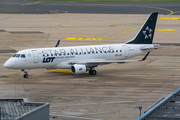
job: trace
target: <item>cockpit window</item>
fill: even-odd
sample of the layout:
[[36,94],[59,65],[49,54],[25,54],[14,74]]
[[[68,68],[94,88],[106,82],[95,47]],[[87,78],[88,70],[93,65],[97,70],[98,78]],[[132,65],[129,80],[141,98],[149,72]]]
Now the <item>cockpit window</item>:
[[20,57],[20,54],[16,54],[12,57],[18,57],[16,58]]
[[21,58],[25,58],[25,54],[21,54]]

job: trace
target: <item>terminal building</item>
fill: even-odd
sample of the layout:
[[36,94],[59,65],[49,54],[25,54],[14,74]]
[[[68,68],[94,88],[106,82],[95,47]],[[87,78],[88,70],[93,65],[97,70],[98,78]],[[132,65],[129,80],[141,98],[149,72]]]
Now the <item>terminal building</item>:
[[29,102],[25,99],[0,99],[0,114],[1,118],[0,120],[49,120],[49,103],[41,103]]
[[144,114],[137,119],[135,120],[180,120],[180,86],[179,88],[169,95],[167,97],[163,98],[162,98],[149,108],[144,112]]

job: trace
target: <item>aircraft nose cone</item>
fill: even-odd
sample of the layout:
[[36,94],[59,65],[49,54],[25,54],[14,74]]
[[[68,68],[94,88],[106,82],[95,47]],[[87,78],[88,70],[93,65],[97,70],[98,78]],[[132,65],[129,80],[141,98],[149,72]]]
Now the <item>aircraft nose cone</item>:
[[13,67],[13,63],[9,60],[8,60],[4,63],[4,67],[7,68],[12,68]]

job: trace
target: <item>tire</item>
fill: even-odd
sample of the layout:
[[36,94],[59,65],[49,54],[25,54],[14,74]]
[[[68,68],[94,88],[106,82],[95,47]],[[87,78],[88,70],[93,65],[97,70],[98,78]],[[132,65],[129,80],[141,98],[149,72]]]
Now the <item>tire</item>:
[[24,78],[28,78],[28,74],[24,74]]
[[90,70],[89,73],[89,75],[92,75],[92,70]]
[[96,75],[97,71],[96,73],[96,70],[90,70],[89,73],[89,75]]
[[92,70],[92,75],[96,75],[97,71],[96,73],[96,70]]

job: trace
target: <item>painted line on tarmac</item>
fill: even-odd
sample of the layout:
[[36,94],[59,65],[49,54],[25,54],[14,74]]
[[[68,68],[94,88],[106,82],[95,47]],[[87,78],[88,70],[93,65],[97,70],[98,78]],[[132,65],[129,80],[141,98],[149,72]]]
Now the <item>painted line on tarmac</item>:
[[[127,31],[126,32],[125,28],[121,28],[125,31],[124,32],[111,37],[106,38],[100,41],[90,45],[95,45],[105,41],[109,39],[113,38],[122,34],[129,32],[142,26],[141,24],[141,26],[131,29]],[[164,16],[167,16],[180,12],[180,11],[174,12],[172,10],[164,8],[156,7],[146,7],[149,8],[153,8],[158,9],[165,10],[170,12],[170,14]],[[143,7],[142,5],[141,7]],[[159,17],[158,19],[160,19]]]
[[8,37],[0,37],[1,38],[10,39],[19,40],[23,40],[24,41],[25,40],[36,41],[36,40],[41,41],[45,41],[47,39],[32,39],[20,38]]
[[[71,71],[71,69],[44,69],[47,70],[56,72],[65,73],[72,74]],[[88,73],[88,71],[87,71],[84,73]]]
[[[120,71],[128,71],[141,70],[145,70],[160,69],[180,69],[180,66],[176,66],[178,67],[163,67],[149,68],[144,68],[130,69],[110,69],[110,72],[109,70],[105,71],[98,71],[101,73],[111,72]],[[65,73],[72,74],[70,69],[44,69],[47,70],[57,72]],[[16,72],[15,72],[3,75],[0,75],[0,77],[7,76],[14,74],[16,74],[22,71],[18,71]],[[87,71],[86,73],[88,73]]]
[[47,70],[57,72],[65,73],[72,74],[70,69],[44,69]]
[[171,29],[157,29],[154,31],[175,31],[177,30]]
[[[180,66],[176,66],[178,67],[163,67],[149,68],[144,68],[130,69],[110,69],[110,72],[109,70],[105,71],[98,71],[101,73],[111,72],[120,71],[128,71],[141,70],[145,70],[158,69],[180,69]],[[72,74],[70,69],[44,69],[47,70],[56,72],[65,73]],[[89,71],[85,72],[88,73],[88,72]]]
[[98,42],[92,44],[90,45],[95,45],[110,39],[118,36],[131,31],[141,27],[142,26],[138,26],[138,27],[133,28],[127,31],[126,30],[125,28],[121,28],[123,29],[123,32],[113,36],[105,38]]
[[80,38],[67,38],[64,40],[102,40],[104,38],[100,37],[84,37]]
[[121,72],[125,71],[129,71],[142,70],[149,70],[162,69],[180,69],[180,66],[176,66],[178,67],[163,67],[149,68],[144,68],[130,69],[110,69],[106,71],[100,71],[100,73],[107,73],[108,72],[109,73],[110,72],[123,71]]
[[36,2],[24,4],[21,4],[21,6],[32,5],[41,3],[41,1]]
[[0,76],[1,77],[7,76],[19,73],[20,71],[21,73],[21,70],[19,71],[7,74],[1,75]]
[[72,116],[62,115],[50,114],[50,118],[55,119],[59,120],[57,119],[64,120],[103,120],[101,119],[87,118],[83,117],[78,117]]
[[159,19],[168,19],[179,20],[180,18],[166,18],[162,17]]
[[153,8],[158,9],[165,10],[170,12],[170,14],[164,16],[168,16],[174,14],[174,12],[172,10],[164,8],[156,7],[146,7],[149,8]]
[[132,23],[130,24],[137,25],[143,25],[143,23]]
[[106,102],[92,103],[76,104],[64,105],[52,106],[49,108],[65,107],[74,106],[78,106],[91,105],[105,104],[111,104],[124,103],[128,103],[141,102],[154,102],[158,100],[138,100],[136,101],[120,101]]
[[174,11],[174,15],[176,13],[180,13],[180,11],[176,11],[175,13]]

